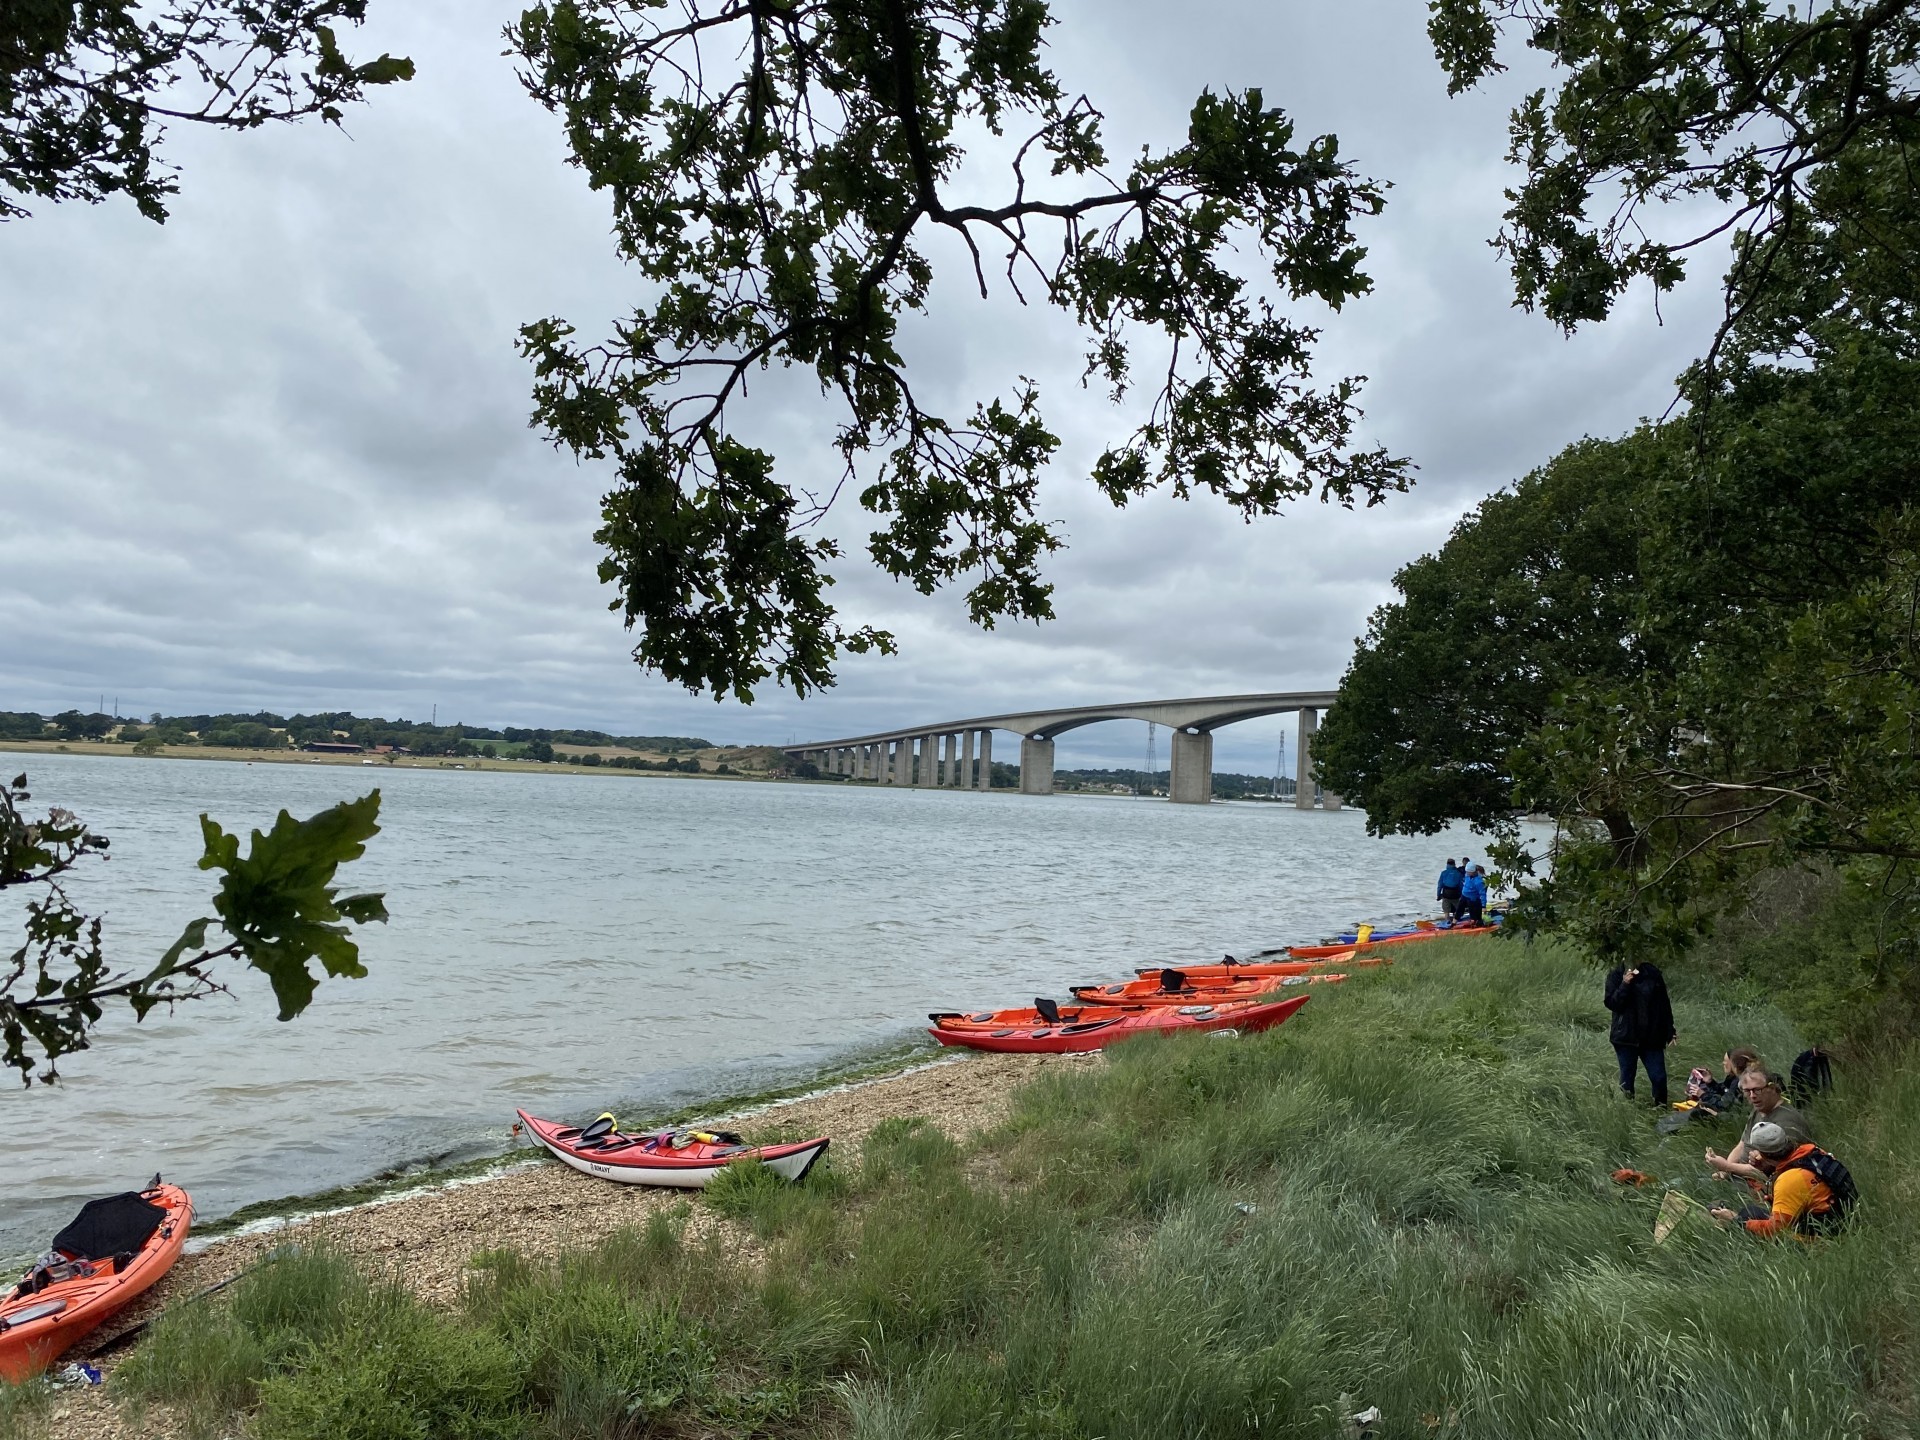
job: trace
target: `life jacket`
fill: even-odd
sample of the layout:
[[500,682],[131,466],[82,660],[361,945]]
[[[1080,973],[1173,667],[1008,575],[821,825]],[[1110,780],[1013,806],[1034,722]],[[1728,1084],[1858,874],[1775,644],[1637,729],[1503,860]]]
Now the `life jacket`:
[[1808,1145],[1802,1147],[1774,1170],[1775,1176],[1788,1170],[1803,1169],[1811,1173],[1812,1177],[1827,1188],[1829,1196],[1825,1206],[1805,1212],[1795,1223],[1809,1233],[1830,1234],[1844,1227],[1858,1201],[1858,1189],[1847,1167],[1835,1157],[1815,1146]]

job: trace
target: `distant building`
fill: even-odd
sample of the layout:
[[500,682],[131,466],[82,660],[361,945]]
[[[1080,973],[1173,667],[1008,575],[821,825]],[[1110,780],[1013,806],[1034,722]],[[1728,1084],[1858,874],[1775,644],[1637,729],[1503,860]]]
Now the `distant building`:
[[309,741],[301,747],[304,751],[317,753],[360,754],[364,748],[357,743],[334,741]]

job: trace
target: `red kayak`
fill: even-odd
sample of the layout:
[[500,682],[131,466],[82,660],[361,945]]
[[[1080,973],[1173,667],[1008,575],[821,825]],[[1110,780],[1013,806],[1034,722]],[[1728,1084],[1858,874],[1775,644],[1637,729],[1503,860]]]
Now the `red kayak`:
[[[1267,980],[1324,974],[1337,964],[1344,970],[1374,967],[1393,964],[1393,956],[1357,955],[1350,948],[1332,959],[1295,961],[1214,963],[1179,966],[1176,972],[1190,982],[1233,980]],[[1156,981],[1172,967],[1139,969],[1136,973],[1142,980]]]
[[147,1189],[90,1201],[53,1240],[48,1251],[4,1300],[0,1300],[0,1381],[19,1384],[43,1373],[61,1354],[154,1285],[171,1268],[187,1238],[193,1216],[190,1198],[182,1188],[162,1183],[157,1175]]
[[1423,930],[1365,942],[1341,942],[1323,945],[1288,947],[1288,954],[1296,960],[1341,957],[1345,957],[1362,950],[1371,950],[1442,938],[1485,935],[1497,932],[1500,927],[1492,925],[1484,926]]
[[1101,985],[1072,986],[1072,994],[1082,1005],[1169,1006],[1242,1001],[1270,995],[1283,988],[1344,982],[1348,975],[1340,972],[1256,977],[1210,976],[1194,977],[1182,970],[1164,969],[1151,978]]
[[701,1189],[731,1163],[760,1163],[791,1182],[801,1179],[830,1145],[827,1137],[776,1145],[749,1146],[738,1135],[691,1130],[669,1130],[641,1135],[621,1134],[608,1116],[584,1127],[568,1126],[531,1116],[523,1110],[517,1112],[529,1133],[562,1161],[580,1172],[621,1183]]
[[941,1044],[1010,1053],[1068,1053],[1089,1051],[1145,1034],[1266,1030],[1283,1022],[1307,1002],[1306,995],[1270,1002],[1249,1001],[1175,1006],[1058,1006],[1048,1000],[1035,1006],[968,1015],[955,1012],[937,1012],[928,1017],[935,1022],[929,1031]]

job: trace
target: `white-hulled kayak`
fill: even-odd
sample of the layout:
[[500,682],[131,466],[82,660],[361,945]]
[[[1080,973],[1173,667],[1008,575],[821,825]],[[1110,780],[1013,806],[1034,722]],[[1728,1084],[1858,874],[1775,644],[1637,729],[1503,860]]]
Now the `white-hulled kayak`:
[[626,1135],[612,1128],[568,1126],[535,1117],[522,1110],[517,1112],[529,1133],[559,1159],[582,1173],[619,1183],[701,1189],[730,1164],[759,1162],[791,1182],[802,1178],[830,1145],[827,1137],[778,1145],[750,1146],[729,1135],[699,1138],[699,1132],[667,1131],[644,1135]]

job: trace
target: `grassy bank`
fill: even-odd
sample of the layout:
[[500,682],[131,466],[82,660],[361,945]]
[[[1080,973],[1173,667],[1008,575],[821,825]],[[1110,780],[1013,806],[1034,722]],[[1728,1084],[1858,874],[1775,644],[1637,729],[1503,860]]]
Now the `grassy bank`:
[[[113,1378],[128,1403],[165,1402],[209,1434],[244,1425],[256,1437],[839,1435],[854,1437],[1338,1436],[1340,1414],[1378,1405],[1381,1437],[1906,1436],[1915,1417],[1910,1340],[1920,1307],[1913,1205],[1920,1200],[1920,1076],[1847,1074],[1814,1115],[1820,1134],[1854,1169],[1867,1200],[1855,1231],[1829,1243],[1764,1246],[1701,1223],[1657,1248],[1650,1238],[1656,1192],[1615,1187],[1607,1174],[1626,1164],[1696,1188],[1704,1128],[1656,1139],[1651,1109],[1614,1093],[1596,973],[1558,949],[1442,941],[1319,997],[1294,1022],[1265,1038],[1136,1044],[1028,1087],[1007,1124],[964,1147],[915,1122],[888,1122],[868,1138],[857,1169],[824,1167],[799,1188],[734,1171],[698,1202],[737,1219],[733,1240],[687,1241],[673,1216],[556,1263],[483,1255],[461,1308],[440,1312],[322,1252],[284,1256],[216,1302],[176,1310]],[[1776,1010],[1679,978],[1680,1072],[1741,1040],[1788,1059],[1799,1039]]]

